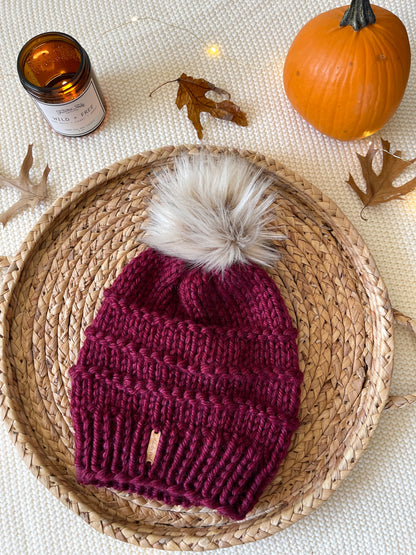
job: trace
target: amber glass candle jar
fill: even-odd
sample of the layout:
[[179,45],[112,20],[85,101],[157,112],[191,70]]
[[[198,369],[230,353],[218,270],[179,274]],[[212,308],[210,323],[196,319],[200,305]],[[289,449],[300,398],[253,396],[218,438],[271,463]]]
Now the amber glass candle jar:
[[17,65],[19,77],[24,88],[29,93],[49,124],[54,130],[62,135],[76,137],[86,135],[92,132],[100,126],[104,119],[106,111],[105,103],[92,71],[88,55],[78,42],[67,34],[53,32],[48,32],[37,36],[28,41],[21,50],[18,57]]

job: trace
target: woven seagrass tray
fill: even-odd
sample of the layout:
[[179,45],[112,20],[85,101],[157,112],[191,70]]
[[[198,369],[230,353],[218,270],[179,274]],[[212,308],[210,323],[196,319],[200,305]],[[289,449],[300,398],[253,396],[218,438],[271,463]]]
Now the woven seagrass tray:
[[[282,293],[299,334],[299,358],[304,377],[300,413],[300,427],[293,438],[290,452],[253,511],[241,522],[230,521],[210,509],[170,506],[135,495],[78,485],[74,468],[74,438],[69,407],[70,384],[68,369],[76,361],[85,330],[100,306],[103,289],[109,286],[127,263],[145,247],[141,241],[141,225],[146,216],[146,204],[152,193],[151,174],[163,166],[171,166],[176,154],[195,155],[200,146],[167,147],[128,158],[92,175],[57,201],[32,230],[7,272],[0,298],[1,336],[0,413],[23,459],[41,482],[66,505],[98,531],[132,544],[166,550],[207,550],[254,541],[280,531],[317,507],[338,487],[366,447],[385,406],[400,405],[415,401],[415,396],[388,398],[394,351],[393,330],[394,319],[416,331],[415,322],[392,310],[386,289],[364,241],[336,205],[312,185],[274,161],[252,152],[231,151],[268,171],[279,194],[275,207],[276,221],[288,237],[280,247],[283,256],[270,273]],[[209,151],[218,156],[230,150],[206,146]]]

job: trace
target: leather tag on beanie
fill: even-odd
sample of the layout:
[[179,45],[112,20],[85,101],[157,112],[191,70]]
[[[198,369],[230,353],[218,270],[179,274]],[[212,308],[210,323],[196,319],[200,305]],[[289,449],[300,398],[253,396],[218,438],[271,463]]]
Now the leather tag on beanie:
[[153,429],[150,435],[146,456],[146,462],[152,464],[155,458],[160,439],[160,433],[162,432],[155,432]]

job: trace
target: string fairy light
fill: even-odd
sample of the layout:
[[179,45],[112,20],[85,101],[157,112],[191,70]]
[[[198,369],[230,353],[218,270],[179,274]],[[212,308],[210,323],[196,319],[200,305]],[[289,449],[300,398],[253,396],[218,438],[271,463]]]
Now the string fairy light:
[[206,50],[206,54],[210,57],[218,57],[221,53],[221,51],[219,45],[215,44],[211,44],[207,46]]
[[150,21],[155,22],[168,27],[178,30],[184,31],[188,33],[198,40],[201,44],[205,45],[205,41],[202,40],[198,35],[188,28],[167,22],[160,19],[149,16],[141,16],[133,15],[129,20],[119,24],[103,32],[100,36],[101,38],[107,34],[126,26],[136,23],[140,21]]
[[368,150],[372,148],[377,152],[384,152],[388,154],[393,157],[394,157],[403,161],[408,161],[410,160],[406,160],[400,156],[390,151],[383,148],[384,147],[376,146],[374,140],[370,140],[368,143]]
[[[257,64],[254,66],[241,61],[228,55],[225,55],[221,45],[216,42],[207,42],[190,29],[186,27],[167,22],[161,19],[149,16],[142,16],[132,15],[130,19],[108,29],[103,32],[100,36],[101,38],[110,33],[129,25],[144,21],[151,21],[167,27],[187,33],[195,38],[202,46],[206,56],[209,58],[217,58],[221,57],[229,60],[241,65],[242,64],[246,67],[250,67],[256,70],[263,70],[267,67],[265,65],[262,66]],[[268,66],[274,63],[266,65]]]

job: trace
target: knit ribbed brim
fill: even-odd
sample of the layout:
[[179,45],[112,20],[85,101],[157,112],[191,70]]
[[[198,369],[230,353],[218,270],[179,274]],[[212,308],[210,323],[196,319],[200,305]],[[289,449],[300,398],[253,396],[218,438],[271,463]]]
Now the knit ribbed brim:
[[[72,382],[71,409],[76,441],[76,464],[79,482],[129,491],[172,505],[204,505],[234,519],[241,519],[253,508],[267,483],[273,478],[289,447],[291,435],[298,425],[297,417],[302,376],[298,368],[296,333],[277,288],[264,271],[254,266],[237,267],[229,271],[227,276],[210,275],[198,269],[189,269],[185,263],[148,249],[128,265],[105,296],[97,317],[89,328],[76,366],[71,369]],[[148,462],[147,452],[152,433],[160,433],[160,438],[152,463]]]
[[[219,403],[207,402],[201,399],[190,401],[149,392],[131,395],[105,382],[99,383],[93,378],[86,378],[76,386],[73,394],[83,411],[74,416],[74,428],[77,435],[77,459],[78,478],[81,483],[114,488],[140,494],[148,498],[160,500],[169,505],[204,505],[234,519],[241,519],[255,504],[264,487],[274,475],[289,446],[289,440],[296,423],[272,418],[259,412],[232,402],[227,410]],[[145,462],[151,431],[163,430],[155,459],[152,464]]]

